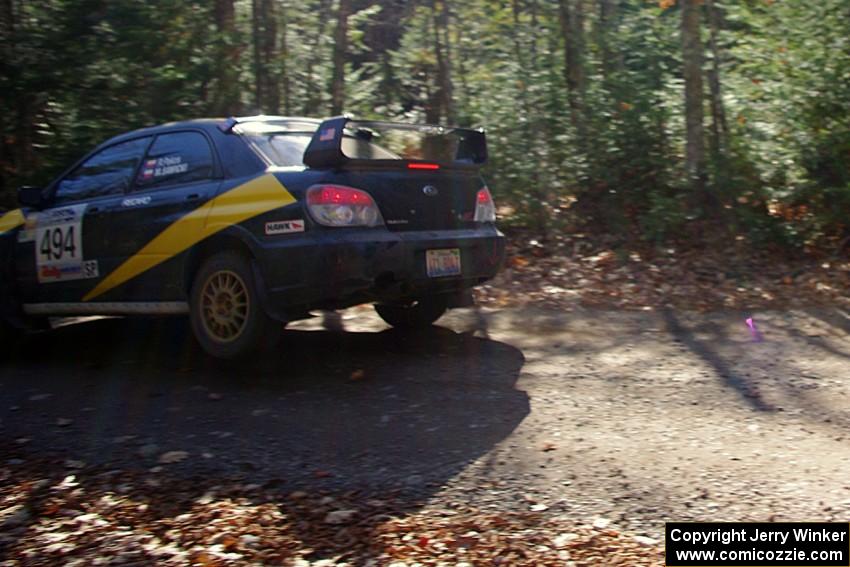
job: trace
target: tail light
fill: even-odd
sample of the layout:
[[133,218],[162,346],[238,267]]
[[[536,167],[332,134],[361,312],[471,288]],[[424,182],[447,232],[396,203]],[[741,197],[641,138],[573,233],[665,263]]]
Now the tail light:
[[496,218],[496,210],[494,201],[487,187],[485,187],[478,191],[476,201],[476,205],[474,217],[474,222],[495,222]]
[[370,227],[383,225],[383,220],[380,212],[372,197],[365,191],[344,186],[324,184],[311,186],[307,192],[307,204],[309,212],[315,221],[325,226],[340,227],[348,227],[365,226]]

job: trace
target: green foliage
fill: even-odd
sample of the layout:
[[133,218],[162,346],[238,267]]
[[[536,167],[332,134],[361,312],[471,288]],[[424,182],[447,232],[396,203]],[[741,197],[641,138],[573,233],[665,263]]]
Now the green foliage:
[[[435,115],[435,95],[440,87],[436,40],[448,61],[456,121],[462,125],[486,127],[492,161],[484,172],[499,203],[512,213],[504,222],[557,231],[571,215],[598,229],[658,241],[679,234],[708,211],[692,195],[684,170],[684,119],[679,10],[675,3],[634,0],[567,2],[574,10],[583,7],[583,90],[570,99],[565,73],[564,39],[558,3],[535,0],[445,0],[450,16],[443,36],[437,32],[440,1],[364,0],[353,3],[346,68],[346,111],[365,117],[423,121]],[[176,119],[221,114],[223,108],[236,108],[245,113],[269,111],[255,105],[251,33],[251,1],[235,0],[235,29],[223,34],[216,25],[215,3],[197,1],[13,0],[14,19],[1,22],[0,113],[0,197],[7,202],[15,185],[44,183],[95,144],[117,132]],[[707,184],[721,211],[719,221],[733,234],[748,234],[757,242],[799,243],[847,237],[850,200],[850,5],[844,0],[823,0],[817,3],[714,0],[722,16],[717,38],[722,101],[727,119],[721,145],[709,158]],[[327,115],[336,0],[276,1],[280,54],[269,66],[288,96],[280,108],[293,115]],[[712,117],[706,88],[706,128]],[[706,72],[715,60],[707,48]],[[582,103],[578,112],[570,112],[575,99]],[[708,47],[708,18],[702,31]]]
[[[87,150],[107,137],[126,130],[205,113],[206,86],[211,80],[212,61],[206,47],[210,16],[206,7],[193,2],[107,2],[99,0],[19,3],[18,26],[13,37],[15,44],[2,85],[3,107],[14,111],[4,117],[4,130],[13,133],[11,139],[4,139],[4,168],[14,182],[44,183]],[[33,156],[22,154],[27,143],[32,144]]]
[[850,6],[842,0],[826,0],[813,4],[785,2],[765,3],[759,2],[729,3],[730,35],[727,39],[732,57],[727,72],[732,112],[737,124],[736,135],[739,146],[747,146],[752,168],[742,181],[742,191],[759,190],[770,207],[785,212],[773,219],[782,222],[781,233],[799,244],[844,235],[847,230],[848,194],[850,163],[850,121],[846,111],[850,101]]

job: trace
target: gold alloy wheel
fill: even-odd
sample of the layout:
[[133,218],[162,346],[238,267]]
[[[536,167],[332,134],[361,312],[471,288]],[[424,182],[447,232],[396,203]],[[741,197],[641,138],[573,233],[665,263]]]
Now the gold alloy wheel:
[[235,272],[227,270],[220,270],[210,275],[204,283],[201,293],[201,319],[204,329],[209,337],[217,342],[226,343],[234,341],[240,337],[245,329],[249,314],[250,306],[250,300],[245,282]]

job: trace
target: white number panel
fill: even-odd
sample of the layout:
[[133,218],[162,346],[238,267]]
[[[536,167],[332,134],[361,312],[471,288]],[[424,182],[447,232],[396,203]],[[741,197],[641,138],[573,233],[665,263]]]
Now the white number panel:
[[37,275],[39,283],[45,283],[97,277],[97,261],[84,262],[82,224],[86,205],[76,205],[47,210],[39,213],[35,230],[35,247]]

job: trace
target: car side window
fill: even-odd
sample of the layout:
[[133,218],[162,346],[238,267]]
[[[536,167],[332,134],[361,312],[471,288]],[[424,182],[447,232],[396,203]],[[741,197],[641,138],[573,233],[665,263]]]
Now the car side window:
[[55,192],[54,203],[59,204],[87,199],[105,195],[122,193],[128,189],[138,165],[150,141],[150,136],[119,143],[108,147],[98,152],[86,160],[60,181]]
[[211,148],[205,136],[197,132],[178,132],[158,136],[145,157],[137,178],[135,190],[146,190],[167,185],[186,183],[213,178],[214,164]]

